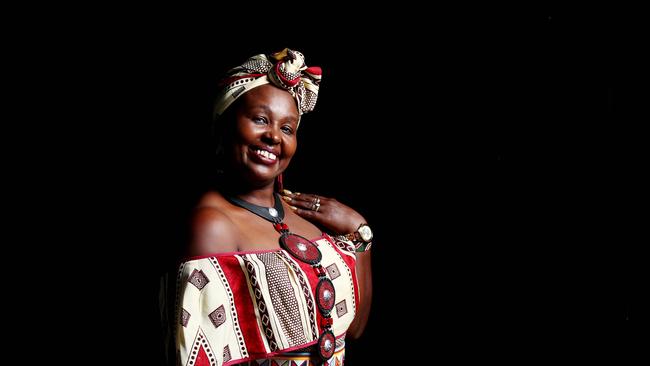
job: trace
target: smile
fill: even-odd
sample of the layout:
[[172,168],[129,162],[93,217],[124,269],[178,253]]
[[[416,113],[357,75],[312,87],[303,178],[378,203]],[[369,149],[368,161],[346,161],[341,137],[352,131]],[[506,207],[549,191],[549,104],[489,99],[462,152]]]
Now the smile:
[[252,148],[253,152],[259,157],[267,161],[274,162],[277,160],[277,156],[275,153],[265,150],[257,148]]

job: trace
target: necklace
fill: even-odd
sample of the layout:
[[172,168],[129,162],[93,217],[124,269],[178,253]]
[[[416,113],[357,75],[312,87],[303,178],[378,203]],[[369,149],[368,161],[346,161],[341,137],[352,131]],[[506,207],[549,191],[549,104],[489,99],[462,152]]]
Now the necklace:
[[278,194],[274,194],[274,207],[266,207],[255,205],[240,199],[236,197],[226,197],[230,202],[240,207],[244,208],[253,213],[265,219],[274,223],[280,223],[284,218],[284,210]]
[[280,198],[278,194],[274,194],[274,207],[267,207],[255,205],[235,197],[226,197],[230,202],[251,212],[273,223],[274,228],[280,233],[279,243],[282,248],[295,258],[311,265],[319,280],[316,288],[315,299],[322,318],[320,325],[322,331],[317,343],[318,354],[324,361],[332,357],[335,349],[335,337],[331,329],[333,321],[331,314],[335,301],[335,291],[332,281],[326,276],[326,272],[320,262],[323,256],[315,243],[299,235],[292,233],[284,222],[284,212]]

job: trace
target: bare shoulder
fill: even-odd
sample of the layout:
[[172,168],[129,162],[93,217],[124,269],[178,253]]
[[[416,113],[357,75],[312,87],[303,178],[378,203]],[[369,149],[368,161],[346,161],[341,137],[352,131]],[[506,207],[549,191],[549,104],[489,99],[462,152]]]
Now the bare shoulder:
[[189,246],[189,256],[197,256],[234,251],[237,249],[239,236],[237,227],[227,214],[222,208],[218,198],[210,197],[206,199],[202,199],[202,201],[193,212],[191,220],[191,236]]

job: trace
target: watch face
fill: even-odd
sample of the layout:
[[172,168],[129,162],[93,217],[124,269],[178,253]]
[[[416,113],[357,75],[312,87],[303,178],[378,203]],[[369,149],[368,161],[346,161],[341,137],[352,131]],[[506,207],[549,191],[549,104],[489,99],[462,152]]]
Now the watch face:
[[359,227],[358,231],[360,236],[363,241],[368,242],[372,239],[373,235],[371,230],[369,226],[365,225],[363,225]]

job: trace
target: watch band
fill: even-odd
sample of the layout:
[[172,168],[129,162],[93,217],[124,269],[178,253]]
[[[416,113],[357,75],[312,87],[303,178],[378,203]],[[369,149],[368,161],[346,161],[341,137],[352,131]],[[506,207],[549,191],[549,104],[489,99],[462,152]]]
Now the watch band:
[[345,234],[343,235],[347,240],[355,242],[359,240],[359,239],[356,234],[356,232],[351,233]]
[[[334,239],[342,241],[346,241],[351,242],[355,252],[364,252],[370,250],[372,245],[372,241],[370,242],[365,242],[361,240],[356,240],[350,239],[350,235],[353,235],[351,234],[347,234],[343,235],[337,235],[333,236]],[[352,250],[351,246],[348,250],[350,251]]]
[[359,242],[355,242],[355,251],[358,252],[364,252],[370,250],[372,245],[372,242],[365,242],[361,241]]
[[372,232],[370,231],[370,237],[368,241],[364,240],[362,235],[359,231],[364,225],[366,230],[370,230],[370,229],[366,223],[362,223],[357,230],[351,233],[338,235],[338,237],[344,240],[351,242],[354,246],[356,252],[364,252],[370,250],[372,245]]

